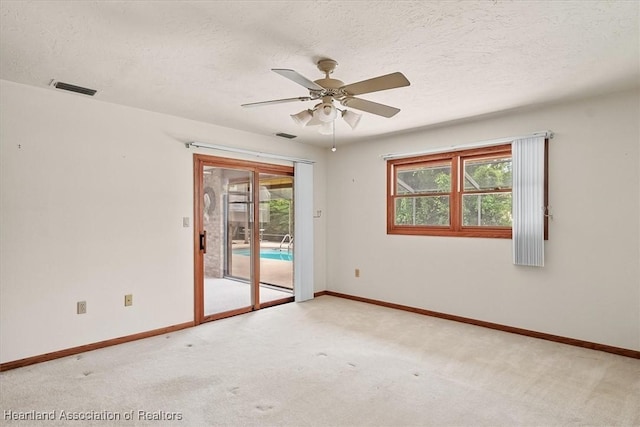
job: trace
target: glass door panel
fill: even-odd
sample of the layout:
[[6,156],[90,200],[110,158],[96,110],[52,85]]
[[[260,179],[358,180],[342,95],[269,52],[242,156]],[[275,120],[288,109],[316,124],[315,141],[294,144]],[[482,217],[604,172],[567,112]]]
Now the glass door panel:
[[252,288],[252,280],[254,273],[252,251],[253,207],[253,172],[244,170],[209,166],[205,165],[203,169],[203,227],[205,231],[206,249],[204,256],[204,286],[203,293],[205,317],[242,310],[251,310],[254,303]]
[[293,176],[268,173],[259,173],[259,239],[260,303],[262,304],[293,297],[293,247],[294,243],[293,224],[294,213],[293,208]]

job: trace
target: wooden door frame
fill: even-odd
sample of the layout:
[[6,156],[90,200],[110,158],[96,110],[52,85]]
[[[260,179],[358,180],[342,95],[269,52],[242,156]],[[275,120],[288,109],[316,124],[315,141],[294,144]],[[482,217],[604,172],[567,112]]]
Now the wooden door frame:
[[[254,204],[252,219],[254,225],[251,230],[251,253],[256,253],[256,248],[259,252],[259,231],[255,224],[259,224],[259,173],[272,173],[294,177],[294,170],[292,166],[280,165],[249,161],[230,158],[198,154],[193,154],[194,199],[193,226],[194,233],[193,237],[194,263],[194,321],[196,325],[206,322],[249,312],[280,303],[279,300],[260,304],[259,292],[260,276],[260,259],[258,251],[258,256],[252,256],[252,275],[251,279],[252,299],[252,306],[206,316],[204,310],[204,257],[200,245],[200,235],[203,231],[203,190],[204,166],[246,170],[253,173],[252,199]],[[282,300],[284,302],[293,301],[293,297]]]

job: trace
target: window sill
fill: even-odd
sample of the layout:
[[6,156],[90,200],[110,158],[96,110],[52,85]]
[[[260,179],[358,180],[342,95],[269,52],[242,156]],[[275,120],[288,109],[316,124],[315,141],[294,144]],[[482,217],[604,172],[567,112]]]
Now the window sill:
[[429,236],[454,237],[468,237],[491,238],[497,238],[512,239],[512,230],[495,228],[478,230],[479,229],[474,229],[452,230],[448,228],[443,228],[439,229],[435,228],[407,227],[392,227],[387,229],[387,234],[392,235],[406,235]]

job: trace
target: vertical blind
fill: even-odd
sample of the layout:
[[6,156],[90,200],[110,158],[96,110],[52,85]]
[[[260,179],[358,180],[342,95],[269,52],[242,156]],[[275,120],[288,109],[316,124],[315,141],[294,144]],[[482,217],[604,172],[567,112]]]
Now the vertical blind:
[[544,267],[544,222],[545,208],[544,203],[545,151],[545,136],[535,136],[513,140],[512,146],[513,190],[513,223],[512,227],[513,263],[518,265]]
[[294,201],[295,205],[294,214],[294,287],[295,301],[300,302],[314,298],[314,255],[313,210],[313,164],[298,162],[294,162]]

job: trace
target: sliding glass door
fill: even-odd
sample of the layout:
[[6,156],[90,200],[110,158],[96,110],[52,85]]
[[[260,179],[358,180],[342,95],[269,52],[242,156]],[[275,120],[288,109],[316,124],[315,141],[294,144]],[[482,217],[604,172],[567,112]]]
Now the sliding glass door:
[[292,168],[208,156],[194,155],[195,183],[195,318],[198,323],[247,312],[271,305],[293,300],[293,223],[293,185]]

